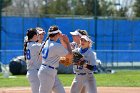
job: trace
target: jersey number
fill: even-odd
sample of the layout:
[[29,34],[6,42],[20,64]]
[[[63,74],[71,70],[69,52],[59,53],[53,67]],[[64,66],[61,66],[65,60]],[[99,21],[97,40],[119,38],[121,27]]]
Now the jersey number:
[[29,61],[31,59],[30,52],[29,48],[26,52],[26,57]]
[[75,68],[78,69],[83,69],[83,66],[81,66],[75,65]]
[[49,52],[48,48],[44,48],[42,51],[42,56],[45,60],[48,56],[48,52]]

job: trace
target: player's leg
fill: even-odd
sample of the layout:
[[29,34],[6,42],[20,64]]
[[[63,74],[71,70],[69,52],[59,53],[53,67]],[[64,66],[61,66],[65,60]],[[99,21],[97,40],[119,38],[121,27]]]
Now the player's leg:
[[77,75],[74,79],[71,86],[70,93],[80,93],[82,89],[83,86],[82,81],[80,77],[80,74],[79,76]]
[[88,78],[86,85],[87,93],[97,93],[96,81],[93,75],[91,74],[92,75],[88,75],[87,80]]
[[33,70],[31,71],[27,71],[27,76],[31,86],[32,93],[39,93],[39,86],[40,84],[39,79],[37,73],[38,75],[38,71],[37,70]]
[[56,75],[55,80],[53,90],[54,93],[65,93],[64,87],[62,85],[58,77]]
[[41,66],[39,72],[38,71],[38,75],[40,82],[39,93],[52,93],[52,89],[54,85],[55,79],[55,77],[57,73],[58,72],[52,69],[48,69],[50,68],[46,69],[48,68]]

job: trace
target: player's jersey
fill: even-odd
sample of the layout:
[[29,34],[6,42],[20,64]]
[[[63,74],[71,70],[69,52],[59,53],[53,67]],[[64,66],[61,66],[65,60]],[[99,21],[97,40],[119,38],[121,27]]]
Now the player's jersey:
[[72,42],[73,43],[70,43],[72,51],[73,50],[77,48],[79,48],[78,44],[76,42]]
[[36,42],[29,42],[28,41],[27,46],[26,50],[27,48],[26,53],[26,57],[27,67],[28,71],[30,69],[39,69],[39,68],[41,64],[41,60],[39,56],[39,52],[41,48],[41,44],[40,44]]
[[[85,60],[87,60],[88,64],[94,66],[92,65],[96,65],[96,62],[95,55],[92,49],[90,48],[89,47],[86,51],[85,49],[84,52],[81,52],[81,48],[76,48],[78,49],[72,50],[75,51],[80,52],[84,57]],[[83,68],[83,66],[74,65],[73,67],[74,73],[92,73],[93,71],[86,69],[88,68]]]
[[45,65],[51,66],[55,68],[59,67],[59,65],[60,57],[65,56],[69,53],[68,52],[61,44],[51,40],[47,40],[47,42],[46,42],[42,51],[42,64],[47,64]]

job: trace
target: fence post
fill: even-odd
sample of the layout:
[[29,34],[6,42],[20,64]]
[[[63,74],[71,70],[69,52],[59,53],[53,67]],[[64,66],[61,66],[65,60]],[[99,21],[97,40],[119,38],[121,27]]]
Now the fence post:
[[95,22],[94,25],[95,37],[95,50],[97,50],[97,18],[98,20],[97,15],[98,17],[97,10],[97,2],[98,4],[97,0],[94,0],[94,18]]
[[[1,42],[1,38],[2,26],[2,8],[3,0],[0,0],[0,42]],[[1,50],[0,52],[0,62],[1,60]],[[0,43],[0,51],[1,49],[1,45],[2,43]]]

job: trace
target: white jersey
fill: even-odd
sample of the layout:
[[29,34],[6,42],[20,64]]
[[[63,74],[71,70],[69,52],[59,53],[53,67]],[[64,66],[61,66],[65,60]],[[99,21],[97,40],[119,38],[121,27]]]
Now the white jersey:
[[[88,63],[88,65],[92,65],[92,66],[96,65],[96,58],[94,53],[92,49],[90,47],[86,52],[82,53],[80,51],[80,48],[75,48],[77,49],[72,50],[75,51],[79,52],[84,56],[84,58]],[[74,73],[92,73],[93,71],[86,69],[88,68],[83,68],[83,66],[74,65],[73,67]]]
[[55,68],[59,67],[59,65],[60,57],[65,56],[69,53],[68,52],[61,44],[54,41],[48,40],[46,41],[48,42],[46,42],[42,51],[42,64],[47,64],[45,65],[51,66]]
[[28,71],[30,69],[39,69],[40,65],[41,65],[41,61],[39,56],[39,52],[41,48],[41,44],[40,44],[36,42],[29,42],[28,41],[27,46],[26,50],[27,48],[26,53],[26,57],[27,67]]

